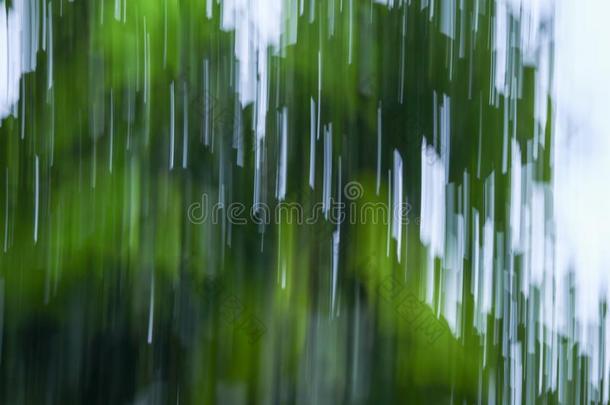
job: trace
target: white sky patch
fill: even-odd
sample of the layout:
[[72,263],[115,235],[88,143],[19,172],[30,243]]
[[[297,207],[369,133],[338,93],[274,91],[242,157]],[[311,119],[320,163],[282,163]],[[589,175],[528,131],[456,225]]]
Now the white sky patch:
[[420,239],[428,250],[426,270],[426,303],[433,305],[434,289],[434,258],[444,258],[445,244],[445,217],[446,213],[445,206],[446,199],[445,168],[444,164],[432,146],[427,145],[424,137],[422,144],[421,153],[421,206]]
[[[243,106],[252,102],[256,99],[266,97],[267,57],[268,47],[279,48],[282,25],[282,0],[223,0],[222,5],[222,17],[221,28],[226,31],[235,31],[235,55],[239,62],[238,78],[240,100]],[[257,89],[257,73],[264,86]],[[264,111],[268,110],[265,102]]]
[[[40,45],[41,36],[45,42],[47,37],[41,34],[41,28],[45,34],[46,19],[38,1],[29,0],[14,0],[8,12],[4,1],[0,6],[0,120],[13,113],[16,118],[16,104],[19,100],[19,84],[22,74],[30,72],[36,69],[36,58]],[[52,80],[52,68],[49,64],[49,80]],[[50,45],[49,50],[52,58],[52,49]],[[48,37],[52,38],[50,32]]]
[[[610,173],[610,125],[608,103],[610,91],[610,53],[607,46],[610,30],[607,17],[610,13],[610,3],[604,0],[587,0],[577,1],[563,0],[558,2],[555,20],[555,50],[553,96],[555,106],[553,160],[553,188],[557,230],[556,249],[556,265],[560,276],[571,270],[575,272],[576,292],[576,316],[581,325],[598,324],[600,297],[608,297],[610,250],[607,245],[610,240],[610,214],[607,207],[610,200],[610,189],[607,184]],[[587,327],[579,327],[579,340],[585,344],[591,337],[587,335]]]
[[[426,145],[425,138],[422,145],[421,194],[421,209],[420,238],[424,245],[428,246],[433,256],[438,257],[442,257],[444,253],[445,229],[445,170],[444,165],[441,159],[437,157],[433,147]],[[430,159],[431,155],[437,158]]]
[[22,72],[21,58],[22,46],[21,36],[23,8],[21,1],[16,1],[7,13],[4,3],[0,6],[0,120],[4,118],[10,114],[13,107],[19,99],[19,82]]
[[[294,6],[294,0],[224,0],[221,4],[221,30],[234,32],[235,38],[235,54],[237,61],[237,93],[242,107],[254,102],[254,123],[256,140],[255,153],[255,179],[254,204],[260,203],[262,169],[264,156],[261,152],[266,131],[266,118],[269,100],[269,65],[268,51],[278,52],[280,48],[283,30],[287,28],[283,21],[286,16],[296,21],[295,14],[297,10]],[[288,42],[296,41],[296,31],[292,30]]]

